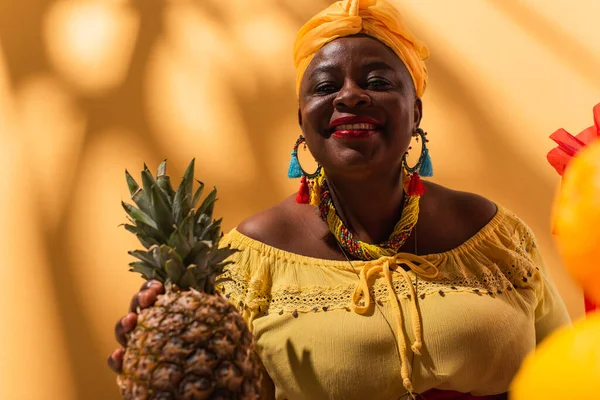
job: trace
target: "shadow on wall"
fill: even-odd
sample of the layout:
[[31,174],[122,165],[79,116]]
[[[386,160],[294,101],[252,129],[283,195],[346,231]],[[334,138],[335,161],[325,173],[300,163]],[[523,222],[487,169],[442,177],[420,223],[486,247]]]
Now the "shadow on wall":
[[[219,212],[225,217],[226,228],[293,191],[296,183],[286,181],[285,174],[290,150],[298,133],[291,49],[296,31],[307,18],[331,2],[323,1],[262,0],[259,6],[240,0],[225,3],[217,0],[185,2],[80,0],[0,2],[0,60],[5,59],[16,124],[15,134],[26,150],[27,169],[18,178],[30,181],[30,210],[13,210],[17,213],[33,213],[41,245],[32,249],[46,262],[30,267],[50,278],[46,283],[54,299],[32,298],[30,306],[40,301],[55,302],[59,314],[39,317],[57,319],[65,345],[49,344],[65,354],[73,399],[118,399],[114,376],[105,365],[105,358],[113,346],[112,325],[137,287],[139,279],[124,273],[128,259],[126,251],[137,244],[116,226],[125,220],[118,201],[127,195],[123,170],[140,171],[144,161],[153,169],[163,158],[169,158],[170,174],[176,181],[191,158],[197,158],[197,172],[207,184],[219,186]],[[530,221],[544,228],[549,201],[540,212],[538,198],[551,199],[555,185],[528,168],[528,160],[515,150],[487,104],[450,60],[433,55],[428,65],[437,86],[430,89],[441,102],[469,114],[468,124],[476,132],[485,127],[485,134],[471,134],[478,161],[470,166],[468,158],[452,161],[472,171],[472,176],[450,176],[450,155],[440,163],[446,183],[464,185],[469,179],[497,200],[531,210]],[[542,43],[568,59],[586,49],[575,38],[556,30],[526,6],[491,3]],[[599,60],[590,53],[588,64],[572,63],[568,66],[598,88]],[[18,342],[25,350],[24,359],[36,360],[35,349]],[[465,139],[458,127],[449,127],[446,133]],[[434,40],[440,32],[422,32],[425,38]],[[21,383],[6,382],[17,393]],[[445,151],[432,145],[434,156]]]

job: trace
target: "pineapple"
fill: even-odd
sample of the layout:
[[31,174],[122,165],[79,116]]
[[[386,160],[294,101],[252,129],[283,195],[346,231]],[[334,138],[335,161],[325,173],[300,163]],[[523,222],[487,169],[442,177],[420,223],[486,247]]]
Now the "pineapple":
[[130,218],[125,228],[137,236],[145,249],[128,252],[138,260],[130,264],[130,271],[141,273],[144,278],[159,280],[165,284],[166,293],[159,296],[154,306],[140,311],[137,326],[130,334],[123,360],[123,373],[117,377],[123,399],[183,399],[187,400],[206,399],[258,399],[260,375],[260,364],[254,353],[252,336],[240,314],[225,298],[215,291],[218,278],[234,249],[217,247],[221,236],[221,220],[213,220],[212,215],[216,197],[216,189],[206,196],[200,207],[196,208],[203,190],[203,184],[193,193],[194,159],[189,165],[177,191],[173,190],[166,172],[166,160],[159,165],[156,180],[145,165],[142,174],[142,189],[126,170],[126,180],[134,202],[138,207],[121,202]]

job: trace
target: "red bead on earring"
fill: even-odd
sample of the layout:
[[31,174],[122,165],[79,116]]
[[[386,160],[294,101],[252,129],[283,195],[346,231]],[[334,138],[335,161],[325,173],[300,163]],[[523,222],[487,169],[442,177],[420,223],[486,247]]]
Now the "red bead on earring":
[[297,194],[296,201],[297,203],[302,204],[308,204],[310,201],[310,192],[307,177],[302,175],[300,187]]
[[407,194],[410,196],[421,196],[426,192],[426,188],[420,178],[420,176],[417,172],[413,172],[411,175],[409,183],[407,189]]

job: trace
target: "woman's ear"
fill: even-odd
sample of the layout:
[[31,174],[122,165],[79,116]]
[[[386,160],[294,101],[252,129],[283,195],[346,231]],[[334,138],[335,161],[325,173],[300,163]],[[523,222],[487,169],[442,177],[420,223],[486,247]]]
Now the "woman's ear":
[[414,107],[414,122],[416,127],[419,127],[423,115],[422,102],[421,100],[418,96],[415,100]]
[[298,108],[298,122],[300,127],[302,127],[302,117],[300,108]]

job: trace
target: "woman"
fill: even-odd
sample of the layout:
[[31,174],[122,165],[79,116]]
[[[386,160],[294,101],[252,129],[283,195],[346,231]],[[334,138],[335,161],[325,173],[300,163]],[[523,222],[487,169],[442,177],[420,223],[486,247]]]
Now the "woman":
[[[223,238],[223,243],[241,250],[233,256],[224,290],[234,305],[242,304],[241,310],[256,338],[257,351],[267,371],[272,392],[264,398],[291,399],[391,399],[415,397],[434,399],[505,398],[510,382],[526,354],[551,331],[570,322],[566,309],[545,271],[530,230],[512,213],[480,196],[454,191],[419,179],[432,173],[425,134],[420,127],[423,110],[421,99],[428,79],[424,62],[428,49],[405,27],[398,12],[384,0],[340,1],[313,17],[299,32],[295,46],[299,107],[298,118],[303,135],[295,145],[289,175],[302,178],[300,193],[245,221]],[[297,158],[298,146],[304,142],[320,166],[313,175],[301,170]],[[132,302],[132,310],[152,304],[163,287],[145,285]],[[132,312],[116,324],[116,337],[124,346],[126,333],[135,327],[136,315]],[[118,372],[123,349],[113,352],[108,363]],[[408,165],[406,152],[421,150],[417,165]],[[422,139],[414,149],[409,146],[412,138]]]

